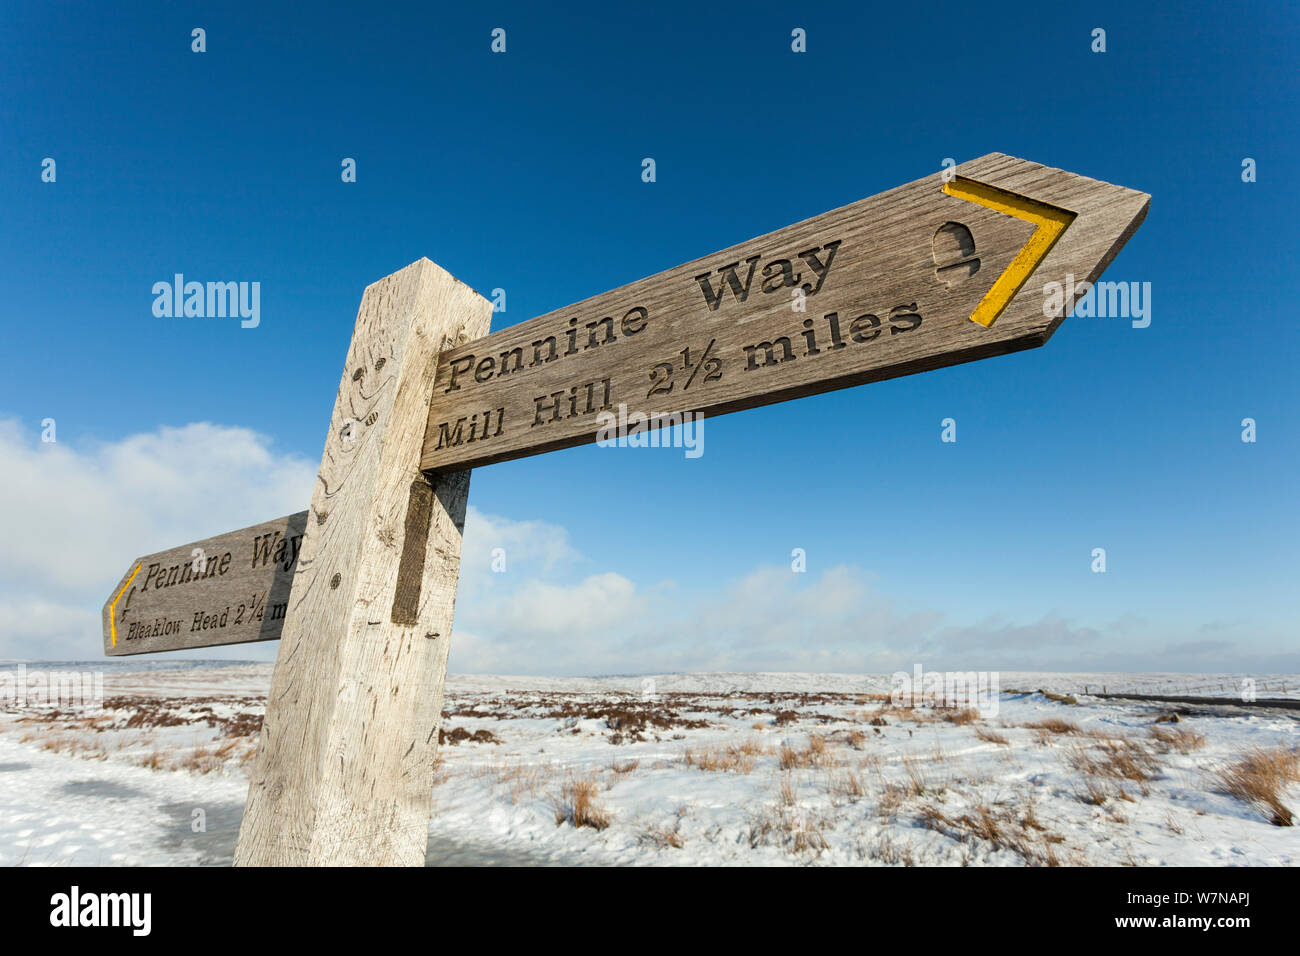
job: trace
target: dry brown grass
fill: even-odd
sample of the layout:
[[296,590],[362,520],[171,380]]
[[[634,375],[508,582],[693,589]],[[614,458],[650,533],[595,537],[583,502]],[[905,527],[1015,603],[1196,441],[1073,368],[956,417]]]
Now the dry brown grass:
[[747,775],[752,771],[759,756],[769,753],[767,747],[755,738],[750,738],[737,744],[699,749],[687,749],[682,757],[686,764],[707,772],[735,772]]
[[936,785],[927,777],[921,759],[909,755],[902,758],[903,778],[896,780],[886,780],[884,774],[883,767],[879,761],[875,761],[872,767],[881,781],[875,804],[875,812],[887,821],[893,820],[903,805],[909,801],[928,794],[939,795],[946,789],[946,785]]
[[895,784],[885,784],[879,792],[875,806],[875,813],[888,822],[893,821],[904,804],[912,795],[906,788]]
[[1050,700],[1067,705],[1077,705],[1077,699],[1073,696],[1060,694],[1048,691],[1044,689],[1040,689],[1039,693]]
[[[231,760],[243,766],[255,755],[258,739],[256,729],[245,728],[237,719],[223,720],[211,715],[210,708],[198,716],[178,716],[163,706],[151,706],[90,716],[44,715],[24,717],[15,723],[22,729],[21,743],[33,743],[47,751],[92,760],[108,760],[113,754],[123,754],[132,764],[155,770],[185,771],[198,775],[224,771]],[[157,744],[155,727],[180,727],[188,724],[206,724],[219,730],[215,738],[188,746],[177,742],[163,748]],[[105,731],[117,732],[106,736]]]
[[1083,792],[1078,796],[1083,803],[1094,806],[1103,806],[1110,795],[1108,788],[1094,777],[1085,777]]
[[684,845],[684,840],[678,830],[665,827],[650,827],[645,831],[645,835],[648,840],[660,848],[674,848],[681,849]]
[[1072,747],[1067,758],[1074,768],[1083,773],[1115,780],[1126,780],[1142,783],[1150,779],[1158,772],[1160,765],[1156,757],[1140,741],[1123,738],[1107,738],[1099,741],[1090,748],[1080,743]]
[[906,776],[905,791],[909,796],[918,797],[923,795],[930,790],[931,786],[926,777],[919,759],[911,756],[905,756],[902,762]]
[[637,769],[639,765],[639,760],[633,759],[625,761],[620,761],[616,759],[611,763],[610,770],[617,775],[629,773]]
[[148,769],[158,770],[162,768],[164,764],[164,759],[162,754],[159,750],[154,750],[140,761],[139,765]]
[[1007,737],[989,728],[982,726],[976,726],[975,731],[978,738],[987,742],[1005,746],[1009,746],[1010,742]]
[[802,752],[797,750],[788,743],[783,743],[780,748],[779,753],[779,765],[782,770],[788,770],[796,768],[807,765],[802,762]]
[[107,752],[95,743],[74,734],[49,736],[40,741],[42,749],[53,752],[93,759],[103,759],[107,758]]
[[640,842],[654,846],[660,849],[674,848],[679,849],[684,846],[684,839],[680,832],[680,824],[681,814],[679,813],[672,825],[651,825],[646,827],[638,838]]
[[1065,839],[1047,830],[1036,818],[1032,802],[1026,812],[1017,813],[1013,808],[1002,806],[989,806],[978,802],[969,811],[956,816],[950,816],[931,803],[919,808],[919,818],[923,826],[963,842],[984,841],[996,848],[1014,851],[1029,865],[1057,866],[1061,864],[1055,849]]
[[889,865],[915,866],[916,862],[911,847],[905,844],[896,844],[887,831],[882,831],[877,839],[876,843],[859,849],[859,855]]
[[1054,735],[1076,735],[1081,734],[1082,730],[1077,723],[1059,718],[1049,718],[1039,721],[1022,724],[1024,728],[1042,731],[1047,734]]
[[815,733],[810,735],[806,748],[798,749],[786,741],[782,744],[778,753],[780,768],[785,770],[821,768],[822,769],[831,769],[839,764],[829,750],[825,736]]
[[867,791],[861,775],[851,771],[847,771],[832,779],[830,788],[833,794],[846,798],[851,802],[862,798]]
[[765,844],[781,846],[792,854],[819,853],[830,846],[822,831],[833,824],[832,818],[800,806],[798,783],[794,772],[782,773],[778,786],[776,803],[760,809],[750,816],[749,842],[752,848]]
[[817,853],[830,848],[822,830],[827,821],[809,812],[785,805],[763,811],[751,818],[749,837],[752,849],[764,844],[776,844],[782,846],[791,854]]
[[69,722],[59,728],[45,723],[36,723],[36,718],[25,718],[19,721],[25,728],[19,739],[21,743],[36,743],[43,749],[51,752],[89,759],[105,760],[108,756],[108,750],[96,737],[84,732],[86,728],[86,721]]
[[1188,754],[1205,746],[1206,740],[1205,736],[1186,728],[1157,724],[1150,728],[1149,733],[1151,737],[1161,748],[1164,753],[1176,750],[1183,754]]
[[790,839],[788,846],[791,852],[796,854],[806,852],[818,853],[829,848],[829,844],[819,826],[806,815],[800,815],[789,829]]
[[221,762],[214,759],[212,753],[205,747],[195,747],[189,754],[180,757],[180,765],[191,772],[204,773],[211,772],[215,763],[218,767]]
[[611,814],[599,805],[596,799],[598,786],[595,774],[580,776],[570,772],[566,777],[559,796],[553,799],[557,826],[567,822],[576,827],[590,827],[598,831],[607,828],[613,820]]
[[1101,807],[1112,793],[1107,781],[1119,784],[1117,796],[1131,801],[1122,784],[1128,782],[1135,783],[1144,797],[1149,793],[1147,782],[1159,772],[1160,764],[1156,757],[1141,741],[1125,738],[1100,738],[1091,746],[1081,742],[1073,744],[1066,753],[1066,763],[1083,776],[1084,789],[1079,798],[1085,803]]
[[498,784],[508,787],[510,803],[519,803],[522,798],[533,799],[553,775],[552,769],[546,765],[529,764],[519,759],[509,763],[499,764],[488,764],[484,769],[486,774],[494,776]]
[[1294,813],[1281,802],[1285,789],[1300,780],[1300,753],[1283,748],[1265,749],[1255,747],[1234,763],[1218,772],[1218,782],[1224,792],[1261,809],[1273,825],[1294,826]]
[[943,710],[943,719],[951,723],[959,725],[968,725],[978,722],[980,718],[978,712],[971,708]]
[[1032,793],[1030,792],[1024,795],[1024,808],[1021,815],[1020,821],[1023,828],[1030,830],[1034,830],[1046,832],[1048,828],[1037,818],[1036,805]]
[[910,721],[914,723],[930,723],[944,720],[944,710],[940,708],[907,706],[887,706],[881,708],[869,723],[878,726],[886,726],[885,716],[890,716]]

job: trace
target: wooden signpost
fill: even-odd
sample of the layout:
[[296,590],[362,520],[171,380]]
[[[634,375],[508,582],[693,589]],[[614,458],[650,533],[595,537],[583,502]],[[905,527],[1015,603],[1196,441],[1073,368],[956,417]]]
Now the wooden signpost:
[[[999,154],[965,163],[947,177],[936,174],[489,335],[490,303],[425,259],[367,288],[357,318],[309,511],[134,561],[104,607],[105,653],[116,655],[280,638],[281,642],[235,859],[237,865],[422,865],[426,848],[433,772],[470,468],[593,441],[614,415],[719,414],[1040,346],[1143,221],[1149,195]],[[1048,281],[1075,290],[1061,308],[1045,308]]]

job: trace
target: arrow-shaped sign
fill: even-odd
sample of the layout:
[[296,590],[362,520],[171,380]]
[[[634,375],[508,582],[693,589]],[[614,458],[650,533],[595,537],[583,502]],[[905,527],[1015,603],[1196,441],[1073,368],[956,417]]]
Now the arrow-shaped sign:
[[672,421],[675,412],[715,415],[1034,347],[1045,343],[1069,309],[1048,309],[1043,284],[1073,276],[1076,297],[1087,289],[1141,223],[1151,198],[1146,194],[1000,154],[991,154],[962,165],[947,179],[939,173],[500,331],[441,354],[420,467],[429,471],[469,468],[598,440],[614,421]]
[[278,639],[286,619],[290,591],[307,522],[307,511],[136,559],[102,610],[105,655],[116,656]]

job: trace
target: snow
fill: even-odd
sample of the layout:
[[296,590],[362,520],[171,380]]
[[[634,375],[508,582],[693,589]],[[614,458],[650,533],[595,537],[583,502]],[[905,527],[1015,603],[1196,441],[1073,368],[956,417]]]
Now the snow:
[[[1219,791],[1217,772],[1254,748],[1300,749],[1300,711],[1182,706],[1178,723],[1154,723],[1174,706],[1082,696],[1083,687],[1232,693],[1242,675],[1001,674],[996,715],[982,719],[927,707],[905,712],[889,706],[890,675],[798,674],[702,674],[583,678],[455,676],[448,678],[444,732],[464,739],[441,747],[428,854],[429,864],[846,865],[909,863],[920,865],[1294,865],[1300,861],[1300,828],[1275,826],[1261,809]],[[105,672],[105,710],[84,715],[0,704],[0,865],[229,865],[235,842],[271,664],[172,667],[30,664],[29,668],[97,667]],[[1121,750],[1147,762],[1146,780],[1084,773]],[[608,827],[575,826],[565,785],[590,788],[596,816],[606,815]],[[1300,812],[1300,787],[1290,786],[1282,802]],[[1076,694],[1077,705],[1051,700],[1038,690]],[[1300,688],[1300,678],[1278,676],[1268,686]],[[1152,732],[1176,734],[1182,745],[1157,741]],[[1104,799],[1089,802],[1089,783]]]

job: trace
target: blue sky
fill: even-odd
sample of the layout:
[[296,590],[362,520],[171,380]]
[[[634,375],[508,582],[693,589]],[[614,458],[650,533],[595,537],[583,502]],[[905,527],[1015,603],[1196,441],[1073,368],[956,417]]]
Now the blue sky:
[[[1126,4],[980,5],[978,15],[926,5],[657,4],[647,7],[295,6],[35,3],[0,9],[0,316],[10,357],[0,405],[0,449],[16,487],[6,502],[0,656],[96,657],[98,607],[131,557],[305,508],[357,306],[364,286],[424,255],[480,291],[507,290],[501,328],[938,170],[995,150],[1150,192],[1151,211],[1106,278],[1152,283],[1152,325],[1072,317],[1043,349],[709,420],[704,457],[687,461],[679,451],[574,449],[476,470],[452,669],[571,673],[701,668],[879,670],[920,662],[999,668],[1298,671],[1297,612],[1297,266],[1297,4],[1180,6],[1177,16]],[[178,271],[194,278],[261,282],[261,324],[155,318],[151,286]],[[469,558],[508,538],[521,558],[507,575],[487,576]],[[540,600],[560,609],[547,627],[523,610]],[[43,418],[57,420],[57,448],[38,441]],[[957,444],[939,442],[942,418],[958,420]],[[357,183],[340,182],[342,158],[357,159]],[[807,574],[790,572],[791,549],[807,551]],[[506,29],[507,53],[489,51],[492,28]],[[1257,420],[1258,442],[1240,441],[1242,418]],[[792,28],[807,30],[807,53],[790,51]],[[192,28],[206,29],[207,52],[190,52]],[[1090,571],[1094,547],[1107,549],[1107,573]],[[57,182],[41,182],[42,158],[57,160]],[[656,159],[657,182],[641,182],[642,158]],[[1106,29],[1106,53],[1090,51],[1093,28]],[[1242,183],[1243,158],[1257,161],[1258,181]]]

